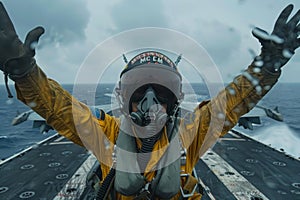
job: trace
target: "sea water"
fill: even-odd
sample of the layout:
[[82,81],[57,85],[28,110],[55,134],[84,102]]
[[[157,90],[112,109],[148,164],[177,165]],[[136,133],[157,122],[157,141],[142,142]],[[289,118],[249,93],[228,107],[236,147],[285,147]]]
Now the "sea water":
[[[300,83],[278,83],[259,103],[259,104],[269,108],[274,108],[278,106],[280,112],[283,116],[285,122],[276,122],[273,120],[269,119],[270,123],[266,123],[265,127],[253,131],[245,130],[245,133],[254,138],[266,144],[293,155],[298,158],[300,157],[300,151],[297,143],[300,141],[300,93],[298,92],[300,88]],[[56,133],[54,131],[50,131],[47,133],[41,134],[39,129],[32,129],[32,121],[27,121],[16,126],[12,126],[11,123],[14,117],[19,113],[30,110],[29,108],[22,103],[18,101],[12,85],[9,86],[14,94],[14,99],[8,99],[6,90],[4,85],[0,85],[0,159],[4,159],[35,144],[40,141]],[[97,105],[107,104],[111,103],[111,94],[115,84],[104,84],[89,92],[93,93],[94,103]],[[204,99],[210,98],[207,91],[205,89],[202,84],[193,84],[194,91],[197,93],[200,101]],[[74,86],[72,85],[62,85],[66,90],[72,93]],[[81,97],[81,101],[89,100]],[[80,87],[85,91],[85,86]],[[86,89],[90,88],[88,85]]]

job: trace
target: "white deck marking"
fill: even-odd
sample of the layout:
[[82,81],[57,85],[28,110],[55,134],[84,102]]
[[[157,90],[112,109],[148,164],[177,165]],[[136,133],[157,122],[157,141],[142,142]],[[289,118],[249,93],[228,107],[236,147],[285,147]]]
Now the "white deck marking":
[[208,150],[203,156],[202,159],[211,170],[232,194],[239,200],[248,200],[252,198],[259,198],[263,200],[268,200],[268,198],[262,193],[245,178],[222,158],[212,150]]
[[53,200],[64,200],[79,199],[85,188],[86,184],[86,177],[96,160],[95,156],[91,154],[86,160],[78,169],[62,189],[56,196]]
[[221,138],[218,140],[225,141],[246,141],[246,139],[240,138]]
[[57,142],[58,142],[64,139],[65,137],[62,136],[58,138],[54,141]]
[[219,140],[224,141],[246,141],[246,139],[242,138],[240,138],[242,137],[238,135],[231,131],[229,131],[228,134],[230,134],[233,138],[224,137],[223,139],[223,137],[219,138]]
[[50,145],[60,145],[71,144],[75,144],[71,141],[67,141],[63,142],[54,142],[47,144]]
[[39,142],[38,142],[32,146],[29,147],[25,149],[20,152],[17,153],[6,159],[2,161],[1,159],[0,161],[0,165],[1,165],[7,162],[12,160],[17,157],[31,150],[44,143],[47,144],[46,142],[49,140],[50,140],[58,135],[57,133],[53,135]]
[[242,138],[240,136],[236,134],[231,131],[229,131],[228,134],[229,134],[236,138]]

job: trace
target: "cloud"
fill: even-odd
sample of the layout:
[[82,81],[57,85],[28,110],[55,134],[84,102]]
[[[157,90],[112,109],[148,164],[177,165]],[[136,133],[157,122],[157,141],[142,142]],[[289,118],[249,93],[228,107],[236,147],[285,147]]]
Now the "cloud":
[[84,32],[90,17],[90,15],[84,0],[79,0],[75,1],[69,0],[60,1],[62,0],[41,1],[29,0],[23,1],[13,0],[9,0],[4,2],[5,6],[9,12],[11,17],[20,36],[20,38],[24,38],[25,34],[32,28],[38,25],[45,27],[47,33],[43,37],[43,42],[54,43],[61,43],[68,44],[78,40],[85,40],[85,32]]
[[[85,0],[80,0],[75,1],[69,0],[59,1],[61,0],[41,1],[29,0],[23,1],[13,0],[9,0],[3,2],[14,24],[20,38],[23,42],[28,31],[39,25],[45,27],[45,34],[40,38],[36,53],[36,58],[39,64],[49,77],[51,77],[62,83],[65,82],[72,82],[76,74],[77,69],[80,65],[89,51],[89,49],[86,40],[87,40],[86,31],[91,16]],[[61,73],[63,68],[63,73]]]
[[226,62],[233,57],[235,52],[240,49],[241,41],[242,43],[241,33],[233,28],[226,25],[218,21],[211,22],[202,22],[197,32],[197,36],[194,37],[200,44],[204,46],[204,47],[212,57],[214,61],[218,64],[222,64]]
[[[38,25],[44,26],[46,30],[39,43],[36,57],[38,62],[48,75],[62,83],[67,82],[71,84],[80,66],[91,50],[106,39],[125,30],[144,27],[159,27],[172,29],[183,33],[192,38],[205,48],[219,68],[226,81],[230,80],[251,62],[252,58],[248,49],[253,49],[255,53],[259,53],[260,46],[257,40],[251,36],[251,29],[254,25],[265,29],[270,32],[276,18],[283,7],[287,5],[286,1],[275,3],[271,0],[262,1],[258,0],[248,1],[243,0],[229,1],[214,1],[208,0],[198,1],[190,0],[182,1],[166,0],[162,1],[158,0],[151,1],[141,0],[128,1],[122,0],[105,1],[101,0],[91,0],[87,1],[81,0],[58,0],[44,1],[28,0],[24,1],[16,0],[2,0],[8,11],[22,40],[30,29]],[[289,80],[290,75],[298,74],[298,65],[300,58],[299,49],[284,71],[281,80],[298,81],[297,77]],[[300,5],[298,1],[292,0],[297,9]],[[137,37],[136,42],[144,40],[144,37]]]
[[149,1],[147,0],[139,0],[137,1],[126,1],[122,1],[115,5],[111,10],[111,16],[115,25],[116,29],[115,31],[118,32],[130,29],[142,27],[166,27],[167,23],[166,18],[164,15],[164,5],[162,1],[158,0]]

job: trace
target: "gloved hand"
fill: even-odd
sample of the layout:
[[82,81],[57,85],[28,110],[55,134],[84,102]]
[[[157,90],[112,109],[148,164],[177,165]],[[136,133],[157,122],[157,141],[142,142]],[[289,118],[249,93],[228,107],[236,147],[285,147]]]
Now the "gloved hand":
[[252,34],[258,39],[262,46],[260,56],[255,58],[254,64],[259,67],[264,67],[271,72],[274,72],[279,70],[288,62],[295,52],[295,51],[300,45],[300,40],[298,38],[300,31],[300,25],[298,23],[300,19],[300,9],[288,22],[288,18],[293,10],[293,6],[294,5],[290,4],[281,12],[278,18],[275,23],[273,32],[269,35],[266,31],[256,27],[252,30]]
[[33,58],[35,54],[34,44],[38,42],[40,37],[44,32],[44,28],[40,27],[36,27],[27,34],[24,44],[20,41],[14,28],[13,24],[6,11],[1,1],[0,3],[0,70],[3,71],[7,78],[7,74],[11,79],[15,80],[24,76],[34,67],[35,62]]

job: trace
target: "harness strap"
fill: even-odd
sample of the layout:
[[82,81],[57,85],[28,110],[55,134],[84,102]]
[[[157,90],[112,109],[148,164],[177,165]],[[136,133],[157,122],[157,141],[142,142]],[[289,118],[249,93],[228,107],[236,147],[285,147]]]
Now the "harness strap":
[[204,189],[200,183],[197,176],[195,168],[194,167],[192,174],[181,174],[181,177],[185,179],[184,181],[185,183],[183,187],[180,187],[181,197],[180,195],[180,200],[187,200],[188,198],[193,196],[193,195],[198,193],[199,194],[202,196],[204,193]]
[[144,188],[142,188],[142,189],[139,193],[134,199],[135,200],[151,200],[151,193],[149,189],[150,189],[150,185],[151,183],[149,182],[147,183],[146,184]]
[[181,186],[181,192],[183,197],[188,197],[193,195],[196,190],[198,182],[198,180],[193,176],[189,174],[181,174],[181,177],[185,177],[186,179],[185,184],[182,188]]

